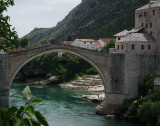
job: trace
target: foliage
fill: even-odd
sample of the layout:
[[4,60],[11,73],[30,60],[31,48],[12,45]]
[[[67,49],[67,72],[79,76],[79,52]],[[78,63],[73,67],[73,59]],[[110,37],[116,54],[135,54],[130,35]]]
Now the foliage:
[[133,103],[129,105],[128,114],[130,116],[137,117],[137,111],[140,105],[147,102],[151,101],[152,102],[156,102],[160,101],[160,92],[156,92],[152,94],[142,98],[136,100],[132,102]]
[[145,96],[149,94],[152,94],[154,91],[154,81],[156,77],[160,77],[160,76],[155,73],[151,74],[149,74],[144,80],[144,84],[139,84],[138,87],[138,92],[139,96]]
[[16,107],[10,107],[9,109],[5,108],[1,108],[0,111],[0,126],[39,126],[43,125],[45,126],[49,126],[49,125],[46,119],[42,113],[38,111],[36,111],[32,105],[34,103],[38,103],[42,102],[41,100],[36,98],[32,98],[31,92],[29,87],[27,85],[26,87],[22,93],[22,98],[26,100],[26,102],[25,106],[22,106],[18,108]]
[[70,54],[66,54],[66,56],[60,57],[58,57],[58,53],[56,52],[54,52],[49,54],[43,55],[35,59],[28,64],[22,68],[21,72],[25,73],[26,71],[30,71],[32,72],[28,74],[33,74],[34,76],[34,72],[43,74],[48,75],[48,74],[57,76],[60,81],[62,82],[66,82],[72,80],[74,80],[78,75],[80,76],[84,74],[97,74],[96,70],[87,62],[84,60],[76,56]]
[[130,105],[132,104],[133,100],[134,99],[128,100],[127,99],[123,101],[123,104],[118,107],[116,114],[116,116],[121,117],[122,115],[126,115]]
[[22,48],[24,48],[28,46],[29,40],[26,38],[22,38],[24,39],[21,39],[19,43]]
[[115,46],[115,40],[110,40],[110,43],[109,41],[103,49],[104,52],[109,52],[110,47],[111,48],[114,48]]
[[41,44],[47,44],[49,43],[45,40],[41,40],[40,43]]
[[14,4],[14,0],[1,0],[0,3],[0,51],[2,48],[5,52],[9,52],[8,51],[9,48],[13,48],[15,47],[14,42],[14,41],[18,39],[17,32],[16,34],[15,28],[11,29],[11,25],[8,22],[10,18],[9,16],[4,16],[3,13],[5,11],[7,11],[7,7],[15,5]]
[[138,116],[143,122],[149,124],[147,125],[151,125],[156,126],[154,125],[158,124],[158,120],[160,116],[160,109],[159,105],[160,107],[160,102],[152,103],[154,102],[149,101],[147,102],[146,102],[139,106],[138,112]]
[[117,114],[122,115],[127,114],[127,116],[134,118],[137,120],[139,120],[148,125],[159,126],[160,126],[160,107],[159,109],[160,103],[160,92],[155,92],[153,89],[154,83],[154,79],[160,76],[154,73],[147,76],[146,77],[144,81],[144,84],[141,84],[141,88],[139,85],[138,90],[141,97],[139,99],[132,101],[134,102],[128,103],[123,103],[123,104],[119,109],[119,113]]

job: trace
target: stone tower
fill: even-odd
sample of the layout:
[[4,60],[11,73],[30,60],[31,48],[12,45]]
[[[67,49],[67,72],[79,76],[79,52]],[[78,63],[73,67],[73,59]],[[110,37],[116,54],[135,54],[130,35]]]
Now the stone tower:
[[160,54],[160,2],[159,0],[155,1],[151,0],[148,4],[140,8],[135,11],[135,28],[142,27],[144,27],[144,33],[149,33],[153,36],[156,41],[157,47],[157,52],[159,52]]

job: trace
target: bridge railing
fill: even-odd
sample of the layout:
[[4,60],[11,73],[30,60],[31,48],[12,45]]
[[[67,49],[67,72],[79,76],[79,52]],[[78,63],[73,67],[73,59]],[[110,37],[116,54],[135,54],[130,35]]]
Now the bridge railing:
[[53,48],[58,49],[64,49],[65,51],[65,49],[77,51],[81,51],[97,54],[102,55],[106,55],[109,53],[103,52],[102,52],[95,50],[88,49],[75,46],[71,45],[67,45],[61,44],[57,43],[59,44],[52,44],[54,45],[46,44],[40,45],[35,47],[29,48],[25,50],[15,52],[11,52],[8,54],[19,54],[34,50],[41,50],[45,49],[43,50],[48,49],[49,50]]

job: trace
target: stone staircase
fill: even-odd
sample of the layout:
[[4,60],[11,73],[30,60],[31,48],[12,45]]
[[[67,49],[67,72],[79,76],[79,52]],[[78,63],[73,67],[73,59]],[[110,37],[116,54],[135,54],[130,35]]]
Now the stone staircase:
[[103,91],[104,89],[102,82],[102,81],[99,75],[86,75],[88,76],[80,77],[75,81],[70,82],[65,84],[60,84],[61,87],[66,89],[79,90],[84,90],[93,91],[91,90],[96,91]]

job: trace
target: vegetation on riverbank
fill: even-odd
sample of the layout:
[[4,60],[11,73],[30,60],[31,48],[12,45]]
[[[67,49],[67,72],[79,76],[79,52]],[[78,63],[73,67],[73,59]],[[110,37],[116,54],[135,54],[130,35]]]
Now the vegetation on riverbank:
[[51,76],[57,76],[59,81],[59,83],[66,82],[68,82],[75,79],[79,76],[81,76],[85,74],[93,74],[91,75],[97,74],[96,70],[87,62],[81,58],[78,57],[71,54],[69,54],[65,53],[63,57],[58,56],[58,52],[55,52],[48,54],[38,57],[30,62],[21,69],[18,75],[19,76],[22,78],[23,76],[23,80],[24,82],[25,78],[34,76],[35,78],[35,75],[41,76],[41,74],[44,78],[48,78]]
[[36,111],[32,105],[34,103],[38,103],[42,102],[41,100],[36,98],[32,98],[32,95],[29,87],[27,85],[26,87],[21,94],[22,94],[22,98],[26,100],[26,102],[24,106],[20,106],[19,108],[15,107],[5,108],[0,108],[0,126],[41,126],[41,125],[45,126],[49,126],[49,125],[46,118],[45,117],[40,111]]
[[118,117],[122,117],[122,116],[132,120],[136,120],[143,124],[150,126],[160,126],[160,92],[154,91],[154,80],[156,77],[160,77],[160,75],[158,75],[154,73],[155,74],[151,74],[146,77],[144,83],[139,85],[138,88],[139,93],[139,97],[133,100],[128,100],[124,101],[123,105],[120,106],[118,111],[117,114]]

